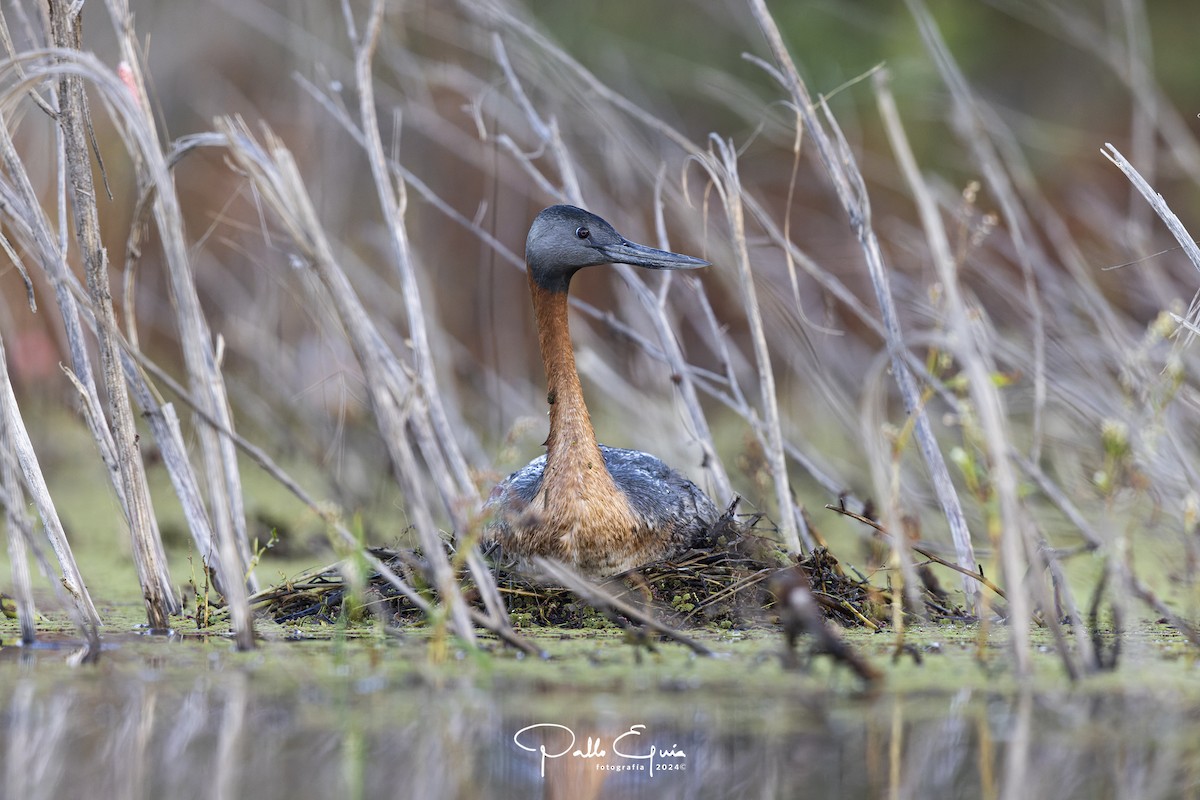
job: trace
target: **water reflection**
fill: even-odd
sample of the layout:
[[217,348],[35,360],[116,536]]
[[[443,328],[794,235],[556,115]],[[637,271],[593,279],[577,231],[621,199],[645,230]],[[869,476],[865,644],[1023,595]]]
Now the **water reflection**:
[[778,797],[1057,797],[1166,798],[1194,790],[1200,777],[1198,708],[1162,693],[943,693],[865,698],[813,694],[768,698],[745,692],[702,695],[693,690],[653,699],[635,694],[521,690],[356,670],[339,678],[311,679],[304,667],[263,670],[243,661],[205,657],[186,671],[142,661],[73,669],[29,657],[0,665],[0,745],[6,796],[25,798],[96,797],[149,798],[459,797],[631,798]]

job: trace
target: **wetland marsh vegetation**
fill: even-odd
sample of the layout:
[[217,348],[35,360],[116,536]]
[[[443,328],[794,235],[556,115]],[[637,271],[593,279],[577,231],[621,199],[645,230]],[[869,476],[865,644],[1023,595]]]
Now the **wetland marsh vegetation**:
[[[969,5],[911,0],[845,14],[843,3],[450,2],[0,2],[0,281],[0,489],[8,540],[0,633],[0,765],[12,796],[623,796],[1178,797],[1200,787],[1196,678],[1200,497],[1196,328],[1200,254],[1191,236],[1200,174],[1192,32],[1198,12],[1181,4],[1009,0]],[[631,238],[712,261],[703,275],[587,274],[575,283],[571,314],[578,365],[601,442],[652,452],[683,471],[725,509],[734,499],[763,546],[721,536],[710,551],[600,587],[565,569],[547,586],[496,577],[480,547],[489,488],[541,450],[546,398],[521,257],[526,229],[539,208],[562,201],[596,210]]]

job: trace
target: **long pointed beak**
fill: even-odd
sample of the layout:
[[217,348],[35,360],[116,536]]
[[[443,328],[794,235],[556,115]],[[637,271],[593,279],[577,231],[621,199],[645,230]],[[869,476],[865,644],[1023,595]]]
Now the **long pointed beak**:
[[612,263],[621,263],[653,269],[671,270],[692,269],[710,266],[710,262],[689,256],[653,248],[625,240],[618,244],[606,245],[597,250]]

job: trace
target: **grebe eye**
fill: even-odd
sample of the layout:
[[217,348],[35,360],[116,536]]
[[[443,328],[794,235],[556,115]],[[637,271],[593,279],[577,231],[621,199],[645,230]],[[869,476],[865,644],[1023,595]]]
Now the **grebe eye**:
[[580,226],[582,227],[577,228],[576,233],[577,238],[582,239],[586,239],[590,237],[590,232],[588,228]]

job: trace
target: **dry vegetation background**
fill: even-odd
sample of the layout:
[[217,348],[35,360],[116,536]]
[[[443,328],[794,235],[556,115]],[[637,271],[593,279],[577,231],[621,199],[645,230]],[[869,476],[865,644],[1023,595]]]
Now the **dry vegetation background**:
[[[136,372],[178,411],[211,529],[187,516],[201,553],[224,525],[244,567],[248,537],[268,535],[259,518],[283,513],[336,528],[362,510],[368,540],[393,542],[412,524],[420,535],[478,530],[480,502],[496,479],[538,453],[545,426],[543,382],[521,263],[525,233],[535,212],[552,202],[575,202],[603,215],[629,238],[709,258],[716,266],[695,279],[592,270],[577,279],[573,334],[600,441],[647,450],[686,471],[722,505],[734,492],[778,522],[786,542],[871,537],[822,507],[844,493],[853,511],[869,498],[886,528],[905,529],[948,558],[1002,577],[1016,611],[1084,609],[1102,574],[1116,619],[1135,597],[1159,614],[1195,612],[1197,533],[1197,353],[1184,328],[1200,274],[1143,197],[1100,151],[1111,142],[1187,224],[1195,216],[1200,172],[1194,44],[1200,9],[1187,2],[772,3],[773,20],[757,2],[414,2],[389,4],[381,18],[365,2],[131,2],[130,28],[118,0],[83,7],[82,57],[50,52],[44,7],[19,1],[2,5],[11,42],[0,80],[3,122],[41,210],[20,203],[16,162],[6,160],[0,222],[7,241],[0,327],[18,403],[62,507],[82,491],[54,479],[74,461],[96,458],[94,445],[58,446],[78,418],[79,394],[58,366],[70,351],[49,265],[60,251],[81,283],[85,273],[54,119],[59,76],[76,69],[87,87],[98,150],[96,206],[123,349],[142,353]],[[322,511],[268,509],[255,465],[228,463],[228,431],[191,412],[213,384],[184,355],[187,321],[176,280],[193,280],[202,343],[219,371],[235,431],[294,474]],[[155,482],[162,445],[143,419],[139,446]],[[879,566],[865,548],[842,551],[865,571]],[[15,256],[28,272],[39,311],[31,313]],[[804,85],[768,35],[775,24]],[[174,516],[177,500],[163,492],[153,502]],[[36,242],[37,214],[53,237]]]

